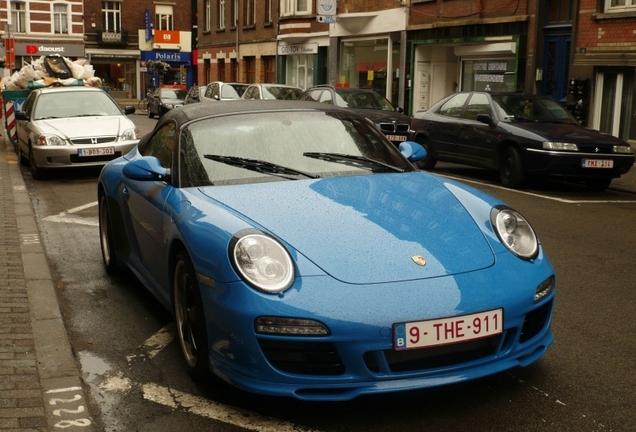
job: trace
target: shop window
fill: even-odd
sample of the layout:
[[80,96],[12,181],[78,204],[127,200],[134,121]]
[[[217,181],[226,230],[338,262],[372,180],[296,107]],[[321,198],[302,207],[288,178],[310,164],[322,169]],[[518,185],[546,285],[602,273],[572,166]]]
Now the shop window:
[[466,60],[462,62],[462,91],[516,91],[515,59],[485,59],[483,60]]
[[170,31],[174,30],[174,25],[173,6],[169,5],[155,5],[155,29],[158,30]]
[[225,27],[225,0],[218,0],[217,11],[217,29],[221,30],[226,28]]
[[102,3],[102,31],[105,32],[117,33],[121,33],[121,3],[119,2],[107,1]]
[[299,55],[297,56],[289,56],[286,67],[286,84],[287,84],[299,87],[303,89],[307,89],[313,85],[313,56],[305,55]]
[[53,15],[54,29],[54,33],[59,34],[69,34],[68,23],[68,6],[65,4],[53,4]]
[[18,33],[26,33],[26,7],[24,2],[11,2],[11,23],[13,26],[13,32]]

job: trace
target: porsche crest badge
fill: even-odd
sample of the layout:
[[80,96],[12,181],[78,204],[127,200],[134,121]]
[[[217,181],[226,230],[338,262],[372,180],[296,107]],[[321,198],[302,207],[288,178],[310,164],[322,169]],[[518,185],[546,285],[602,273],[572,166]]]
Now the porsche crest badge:
[[423,256],[417,255],[416,256],[412,256],[411,258],[417,265],[421,266],[425,266],[426,264],[426,260]]

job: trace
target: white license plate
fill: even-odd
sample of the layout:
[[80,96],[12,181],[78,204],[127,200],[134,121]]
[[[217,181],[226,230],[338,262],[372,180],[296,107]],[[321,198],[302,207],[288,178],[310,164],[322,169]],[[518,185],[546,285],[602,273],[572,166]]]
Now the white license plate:
[[608,160],[588,159],[582,159],[582,167],[585,168],[613,168],[613,160]]
[[391,141],[397,141],[402,142],[407,140],[407,138],[406,136],[396,135],[386,135],[387,139]]
[[503,330],[503,308],[483,312],[446,318],[394,324],[394,350],[400,350],[436,346],[461,342],[501,334]]
[[79,149],[77,154],[81,157],[94,156],[111,155],[115,155],[115,151],[114,147],[104,147],[102,148],[97,148]]

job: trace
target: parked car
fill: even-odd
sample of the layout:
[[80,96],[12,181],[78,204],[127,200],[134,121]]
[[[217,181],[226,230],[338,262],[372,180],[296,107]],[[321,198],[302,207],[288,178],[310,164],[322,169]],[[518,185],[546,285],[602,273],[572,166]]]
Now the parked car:
[[164,114],[174,108],[182,106],[185,104],[186,94],[187,94],[186,90],[171,88],[159,87],[148,94],[148,103],[147,107],[148,111],[148,117],[152,118],[156,115],[159,117],[163,116]]
[[205,93],[206,85],[196,85],[191,87],[187,93],[185,100],[185,104],[197,103],[201,101]]
[[232,385],[252,392],[311,400],[347,400],[359,395],[430,387],[473,379],[531,363],[541,358],[553,341],[551,325],[555,286],[554,270],[528,221],[502,202],[461,183],[416,169],[412,164],[424,156],[423,148],[412,141],[393,146],[372,123],[352,110],[306,102],[258,100],[189,105],[165,114],[132,152],[106,165],[98,179],[99,231],[105,270],[116,274],[121,267],[129,267],[161,304],[174,313],[178,337],[187,368],[196,375],[216,374]]
[[547,97],[515,93],[461,92],[442,99],[428,110],[415,112],[412,127],[416,131],[415,140],[427,148],[427,157],[418,163],[422,169],[432,169],[438,160],[497,170],[503,185],[513,188],[521,187],[530,176],[547,176],[582,181],[592,190],[602,191],[609,187],[612,180],[628,172],[634,163],[634,154],[630,144],[610,135],[584,127],[565,109],[557,102]]
[[250,84],[215,81],[208,84],[205,91],[202,101],[206,101],[211,102],[233,100],[241,99],[242,96]]
[[242,97],[244,99],[262,99],[285,100],[298,100],[303,93],[303,89],[297,87],[279,84],[262,84],[258,83],[249,85]]
[[33,179],[42,179],[46,170],[74,167],[101,166],[107,162],[129,152],[139,141],[141,134],[133,122],[126,116],[135,112],[135,108],[127,105],[124,110],[102,89],[88,86],[34,88],[28,95],[20,111],[16,112],[17,151],[21,163],[29,166]]
[[394,107],[390,101],[372,89],[337,87],[326,85],[321,85],[308,88],[299,99],[305,101],[312,101],[349,108],[370,119],[386,136],[392,142],[397,145],[404,141],[412,139],[413,134],[410,126],[411,118],[404,114],[402,107]]

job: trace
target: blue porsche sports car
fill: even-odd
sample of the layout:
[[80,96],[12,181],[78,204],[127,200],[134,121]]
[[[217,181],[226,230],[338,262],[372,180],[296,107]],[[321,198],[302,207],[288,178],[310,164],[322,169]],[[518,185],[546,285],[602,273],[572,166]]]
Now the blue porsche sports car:
[[193,104],[167,112],[132,152],[105,165],[98,182],[100,238],[105,267],[111,274],[127,266],[174,316],[186,366],[197,375],[213,374],[241,389],[263,394],[291,396],[307,400],[347,400],[359,395],[432,387],[481,377],[519,366],[526,366],[543,356],[553,340],[551,321],[555,292],[555,273],[527,219],[491,196],[460,183],[415,169],[413,163],[426,156],[422,146],[408,141],[396,148],[369,120],[347,109],[297,101],[239,101],[220,104]]

